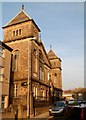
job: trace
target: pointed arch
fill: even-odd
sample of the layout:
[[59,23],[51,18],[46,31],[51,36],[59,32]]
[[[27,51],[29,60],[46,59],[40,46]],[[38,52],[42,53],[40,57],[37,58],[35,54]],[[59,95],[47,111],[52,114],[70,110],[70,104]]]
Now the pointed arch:
[[12,71],[15,72],[13,71],[18,71],[19,67],[19,60],[20,52],[17,48],[17,50],[14,50],[12,54]]

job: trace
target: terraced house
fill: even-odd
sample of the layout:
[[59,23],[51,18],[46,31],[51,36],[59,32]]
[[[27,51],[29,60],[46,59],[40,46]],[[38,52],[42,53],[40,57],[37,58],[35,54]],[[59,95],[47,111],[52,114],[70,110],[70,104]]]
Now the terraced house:
[[[0,93],[0,110],[2,107],[2,110],[7,108],[9,105],[9,95],[10,81],[10,74],[11,70],[10,72],[11,68],[11,56],[12,48],[11,48],[2,42],[0,40],[0,90],[1,88]],[[7,62],[9,64],[6,64],[6,60]]]
[[[41,31],[33,19],[25,13],[24,8],[24,6],[23,6],[21,11],[11,20],[3,27],[4,31],[4,38],[3,42],[8,46],[13,49],[11,53],[11,68],[10,85],[9,100],[9,104],[8,108],[10,108],[10,112],[15,112],[16,108],[18,108],[18,116],[19,118],[24,117],[25,118],[31,115],[36,114],[34,115],[40,114],[44,111],[47,110],[48,107],[53,101],[61,99],[62,95],[62,78],[61,59],[55,55],[55,54],[52,49],[47,53],[40,37],[39,36],[39,35]],[[5,61],[5,64],[8,64],[7,58]],[[8,56],[7,52],[6,55],[7,56]],[[23,112],[23,116],[22,115]]]

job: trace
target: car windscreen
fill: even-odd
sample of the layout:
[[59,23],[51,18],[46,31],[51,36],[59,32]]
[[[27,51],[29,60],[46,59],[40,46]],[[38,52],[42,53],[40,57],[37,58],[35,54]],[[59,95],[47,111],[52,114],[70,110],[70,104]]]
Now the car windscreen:
[[55,102],[53,105],[53,107],[60,107],[64,106],[64,102]]

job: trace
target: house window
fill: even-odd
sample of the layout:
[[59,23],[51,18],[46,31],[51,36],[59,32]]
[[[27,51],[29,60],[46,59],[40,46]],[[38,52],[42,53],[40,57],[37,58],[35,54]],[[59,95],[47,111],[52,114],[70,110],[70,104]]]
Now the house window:
[[44,72],[42,67],[40,67],[40,80],[44,80]]
[[40,67],[40,80],[42,80],[42,67]]
[[4,68],[0,68],[0,81],[3,81],[4,72]]
[[36,72],[37,74],[38,68],[38,53],[36,49],[36,48],[33,49],[34,57],[34,72]]
[[37,61],[37,57],[36,56],[35,65],[35,71],[36,73],[38,68],[37,65],[38,67],[37,63],[38,65]]
[[4,81],[3,80],[3,77],[0,73],[0,82]]
[[33,96],[37,99],[38,92],[38,88],[34,86],[33,89]]
[[4,108],[5,98],[5,96],[2,96],[1,101],[1,107]]
[[13,86],[13,97],[18,97],[18,83],[15,83]]
[[34,50],[35,60],[34,58],[35,62],[34,61],[35,65],[35,71],[37,74],[37,69],[38,69],[37,67],[38,65],[37,66],[38,62],[37,56],[38,58],[37,54],[37,50],[35,48]]
[[50,76],[48,71],[48,81],[50,78]]
[[35,94],[36,90],[35,92],[35,87],[33,87],[33,95],[35,98]]
[[54,76],[54,83],[57,83],[57,73],[55,73]]
[[43,98],[45,98],[45,90],[43,88]]
[[37,100],[38,91],[38,88],[36,87],[35,91],[36,89],[35,94]]
[[56,72],[55,75],[56,76],[57,76]]
[[18,70],[19,62],[19,52],[20,51],[16,50],[13,52],[13,56],[12,67],[12,71],[17,71]]

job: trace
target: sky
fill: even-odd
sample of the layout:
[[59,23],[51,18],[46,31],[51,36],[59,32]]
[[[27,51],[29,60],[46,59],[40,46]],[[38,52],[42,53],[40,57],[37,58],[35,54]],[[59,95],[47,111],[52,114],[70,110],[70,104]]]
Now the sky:
[[[32,18],[33,18],[36,23],[41,30],[41,35],[42,41],[44,45],[47,52],[49,51],[50,47],[50,45],[52,45],[52,49],[55,53],[62,61],[62,84],[63,90],[67,89],[71,89],[79,87],[84,87],[84,3],[82,2],[39,2],[3,2],[2,5],[2,26],[5,26],[21,9],[23,3],[24,5],[24,9],[27,14]],[[0,35],[0,39],[3,40],[3,32],[1,37]],[[0,33],[4,31],[0,29]]]

